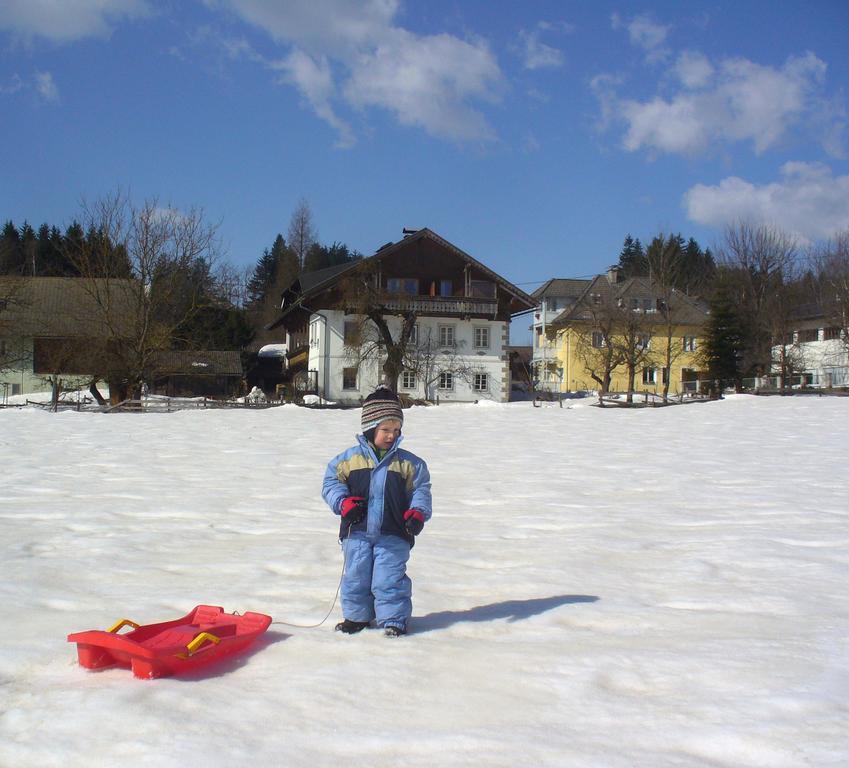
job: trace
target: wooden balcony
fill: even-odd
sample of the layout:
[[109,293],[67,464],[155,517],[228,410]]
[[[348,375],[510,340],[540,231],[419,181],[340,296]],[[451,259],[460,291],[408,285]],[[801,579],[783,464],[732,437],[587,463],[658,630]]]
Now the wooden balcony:
[[495,317],[498,310],[497,300],[469,297],[398,296],[397,298],[389,298],[383,303],[387,309],[396,311],[411,310],[421,315],[470,316],[486,316]]

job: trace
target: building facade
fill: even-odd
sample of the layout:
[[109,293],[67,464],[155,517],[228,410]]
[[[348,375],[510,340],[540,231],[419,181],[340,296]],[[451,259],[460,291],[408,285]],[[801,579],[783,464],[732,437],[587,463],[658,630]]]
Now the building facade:
[[[427,228],[406,233],[401,241],[386,245],[370,258],[302,276],[284,293],[281,316],[271,327],[285,330],[287,344],[294,350],[302,333],[308,347],[304,391],[315,393],[327,401],[356,404],[386,380],[385,365],[389,348],[386,332],[395,346],[407,334],[403,347],[403,363],[397,381],[397,390],[411,398],[443,402],[467,402],[484,399],[502,402],[509,400],[511,388],[510,363],[508,348],[510,319],[533,309],[533,298]],[[378,318],[384,328],[373,322]]]

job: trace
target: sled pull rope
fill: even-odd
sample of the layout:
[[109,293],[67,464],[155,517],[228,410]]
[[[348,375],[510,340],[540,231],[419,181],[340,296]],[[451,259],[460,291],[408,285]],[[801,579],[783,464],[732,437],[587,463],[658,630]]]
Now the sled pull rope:
[[340,592],[342,580],[344,576],[347,557],[343,544],[343,560],[342,569],[332,604],[324,617],[320,622],[307,625],[292,623],[280,620],[271,622],[272,625],[277,624],[295,628],[308,629],[317,628],[323,625],[330,616],[334,609]]

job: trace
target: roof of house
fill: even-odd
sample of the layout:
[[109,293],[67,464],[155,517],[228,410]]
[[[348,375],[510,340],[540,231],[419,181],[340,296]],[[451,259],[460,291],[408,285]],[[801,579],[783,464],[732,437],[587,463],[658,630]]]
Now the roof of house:
[[164,350],[157,353],[154,358],[153,365],[159,375],[214,376],[243,376],[243,370],[239,351],[206,351]]
[[544,283],[530,295],[536,299],[540,299],[544,297],[579,297],[590,283],[591,279],[552,278]]
[[268,326],[269,329],[276,327],[288,313],[299,307],[308,304],[309,300],[333,285],[346,273],[355,269],[370,261],[382,260],[397,252],[413,241],[426,238],[435,242],[474,266],[493,280],[496,284],[526,307],[522,312],[532,310],[537,304],[534,298],[428,228],[413,231],[405,230],[405,237],[397,242],[384,245],[373,255],[367,258],[299,275],[286,290],[280,317]]
[[25,337],[63,337],[84,338],[111,337],[129,334],[132,323],[134,297],[138,292],[138,282],[126,279],[55,277],[18,277],[0,276],[0,334]]
[[[594,315],[590,296],[600,295],[603,304],[617,300],[634,298],[655,300],[659,295],[658,287],[647,277],[631,277],[619,282],[611,282],[607,274],[602,274],[588,281],[584,290],[576,302],[566,309],[551,322],[551,326],[563,326],[573,323],[592,322]],[[707,308],[702,302],[678,291],[673,291],[670,297],[670,307],[674,314],[676,322],[683,325],[700,325],[705,322],[708,312]]]

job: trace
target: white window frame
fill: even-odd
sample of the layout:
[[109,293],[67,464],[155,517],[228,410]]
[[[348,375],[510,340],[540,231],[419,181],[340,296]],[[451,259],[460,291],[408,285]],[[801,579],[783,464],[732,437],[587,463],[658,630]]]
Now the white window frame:
[[638,334],[636,341],[636,347],[639,349],[647,350],[651,348],[651,336],[648,334]]
[[599,331],[593,331],[592,334],[591,344],[593,348],[598,349],[602,349],[606,346],[603,332]]
[[687,352],[693,352],[697,350],[697,341],[695,336],[683,336],[683,350]]
[[452,348],[456,346],[456,327],[453,325],[438,325],[438,332],[439,348]]
[[417,379],[415,371],[405,370],[401,372],[401,389],[414,390],[417,388]]
[[489,392],[489,373],[475,373],[473,380],[473,388],[475,392]]
[[657,369],[653,367],[644,367],[642,373],[642,378],[643,384],[649,385],[653,385],[657,383]]
[[453,391],[454,387],[454,374],[449,371],[444,371],[439,374],[438,385],[438,390],[449,391]]
[[[474,336],[474,349],[490,349],[490,328],[487,326],[475,326],[473,330]],[[484,344],[479,341],[480,335],[484,337]]]

